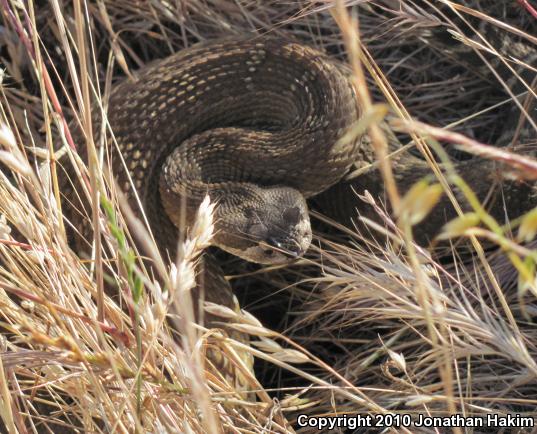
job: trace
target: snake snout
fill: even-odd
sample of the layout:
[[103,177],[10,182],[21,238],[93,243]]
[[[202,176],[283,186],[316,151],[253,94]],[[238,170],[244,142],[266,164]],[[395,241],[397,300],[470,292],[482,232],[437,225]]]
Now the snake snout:
[[269,246],[279,250],[284,250],[284,245],[282,241],[274,237],[268,237],[267,242],[267,243]]
[[267,240],[267,244],[285,255],[291,258],[297,258],[303,255],[305,252],[304,248],[300,244],[294,240],[289,241],[291,242],[286,242],[280,239],[273,237],[269,237]]

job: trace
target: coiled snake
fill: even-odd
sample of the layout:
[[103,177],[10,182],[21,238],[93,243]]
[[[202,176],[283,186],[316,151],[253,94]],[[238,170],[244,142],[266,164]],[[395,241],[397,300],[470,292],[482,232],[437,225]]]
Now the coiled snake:
[[[250,261],[261,263],[281,263],[303,254],[311,242],[311,231],[306,199],[323,191],[337,183],[353,164],[372,162],[369,145],[361,139],[350,143],[338,141],[359,117],[353,91],[345,75],[329,58],[313,49],[280,39],[232,38],[194,46],[141,71],[135,81],[125,81],[114,88],[110,98],[108,119],[127,167],[126,171],[116,150],[112,155],[112,169],[120,185],[129,191],[129,177],[133,180],[159,247],[172,253],[176,249],[177,232],[185,217],[188,228],[201,201],[207,193],[217,205],[215,244],[225,250]],[[397,179],[408,187],[429,169],[414,158],[411,164],[403,159],[397,162]],[[354,184],[380,194],[382,187],[377,173],[355,180]],[[348,194],[345,214],[354,208],[353,195]],[[483,171],[475,172],[473,167],[464,172],[474,178],[482,178]],[[222,300],[222,295],[207,291],[207,299]],[[521,205],[513,206],[514,215],[527,205],[520,199]],[[477,185],[491,186],[481,179]],[[209,281],[218,273],[213,270]]]

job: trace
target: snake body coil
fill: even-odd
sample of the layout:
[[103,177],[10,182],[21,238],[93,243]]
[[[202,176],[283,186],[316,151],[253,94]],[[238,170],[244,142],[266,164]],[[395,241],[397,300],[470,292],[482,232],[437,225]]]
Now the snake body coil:
[[[353,192],[368,189],[376,198],[383,194],[382,182],[377,171],[370,171],[349,184],[337,183],[354,163],[358,167],[371,163],[373,159],[367,137],[351,143],[337,142],[359,116],[348,79],[329,58],[313,49],[285,40],[269,38],[230,38],[193,46],[140,71],[135,80],[125,81],[114,88],[110,96],[108,119],[118,145],[111,157],[112,171],[125,191],[132,198],[131,180],[136,188],[158,245],[172,255],[176,247],[177,231],[192,223],[199,204],[207,193],[217,203],[215,244],[240,257],[257,263],[280,263],[302,254],[311,242],[311,231],[305,199],[335,186],[320,197],[321,210],[343,221],[349,221],[359,204]],[[491,188],[499,192],[498,166],[495,162],[477,159],[458,165],[458,169],[482,200],[490,197]],[[403,192],[431,170],[425,162],[407,153],[392,160],[396,179]],[[511,217],[515,217],[532,205],[533,190],[530,185],[506,183],[502,194]],[[445,198],[421,227],[419,238],[424,240],[435,234],[446,219],[456,215],[453,208]],[[494,216],[503,217],[503,207],[492,204]]]
[[[341,221],[350,221],[360,203],[353,192],[369,190],[375,198],[384,195],[380,175],[372,170],[348,184],[338,182],[353,164],[358,167],[373,163],[373,157],[366,137],[351,143],[338,140],[359,117],[352,89],[347,78],[329,58],[313,49],[283,39],[242,37],[200,44],[184,50],[140,71],[135,80],[124,81],[113,89],[109,102],[108,119],[118,145],[111,157],[112,171],[127,194],[132,198],[131,180],[136,189],[158,246],[172,255],[175,250],[178,230],[190,225],[203,198],[207,194],[217,203],[215,244],[223,249],[250,261],[261,263],[282,263],[305,252],[311,241],[311,231],[305,199],[335,186],[318,197],[321,210]],[[457,169],[482,200],[487,200],[494,216],[502,221],[505,216],[503,200],[509,217],[516,217],[535,203],[533,188],[530,184],[503,183],[502,167],[494,161],[476,159],[458,164]],[[391,159],[395,176],[402,193],[431,171],[425,162],[407,153]],[[453,207],[445,197],[419,229],[418,238],[422,240],[432,237],[446,220],[456,216]],[[530,128],[523,128],[518,138],[529,144],[536,135]],[[510,143],[515,128],[509,127],[502,138],[502,144]],[[369,217],[374,217],[368,207],[360,207]],[[515,116],[505,124],[517,124]]]
[[[272,39],[230,39],[192,47],[142,71],[134,82],[124,82],[115,88],[110,99],[109,121],[130,175],[139,194],[158,243],[173,249],[176,227],[181,227],[185,213],[187,227],[206,193],[217,203],[215,245],[253,262],[266,263],[283,262],[304,252],[311,242],[311,232],[305,199],[324,190],[338,181],[359,156],[360,148],[355,144],[333,146],[358,117],[352,90],[345,76],[331,61],[319,52],[295,43]],[[129,178],[116,155],[112,164],[114,173],[126,191],[129,186]]]

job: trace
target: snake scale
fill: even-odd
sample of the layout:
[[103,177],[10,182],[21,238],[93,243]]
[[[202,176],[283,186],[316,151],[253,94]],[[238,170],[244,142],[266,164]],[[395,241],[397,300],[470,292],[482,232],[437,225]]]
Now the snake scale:
[[[321,210],[347,220],[361,204],[350,190],[369,190],[375,196],[383,195],[383,188],[378,172],[372,171],[347,184],[338,183],[353,165],[360,166],[374,162],[366,136],[350,142],[338,141],[359,118],[354,92],[345,74],[329,57],[313,49],[281,38],[226,38],[197,45],[147,67],[138,73],[135,80],[122,82],[113,89],[109,100],[108,120],[118,145],[111,154],[111,168],[119,183],[132,200],[131,180],[139,196],[159,248],[173,256],[178,238],[178,228],[188,228],[203,197],[207,194],[216,204],[214,245],[250,261],[267,264],[285,262],[303,254],[311,243],[311,230],[306,199],[332,188],[321,196]],[[497,177],[494,162],[473,162],[460,165],[462,174],[482,198]],[[403,156],[393,161],[397,181],[404,190],[429,172],[428,165],[414,157]],[[230,304],[229,288],[216,265],[209,265],[205,274],[205,298]],[[509,204],[509,215],[516,216],[529,206],[527,198],[532,186],[516,184],[515,188],[506,190],[504,198]],[[435,231],[453,212],[446,202],[437,207],[422,229],[424,235]],[[73,186],[64,188],[69,197]]]

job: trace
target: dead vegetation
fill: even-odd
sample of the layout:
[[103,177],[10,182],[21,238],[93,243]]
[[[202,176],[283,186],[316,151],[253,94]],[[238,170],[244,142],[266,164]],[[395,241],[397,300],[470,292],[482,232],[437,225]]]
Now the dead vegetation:
[[[334,233],[318,235],[308,257],[288,269],[255,270],[232,259],[229,265],[244,308],[259,318],[213,305],[206,307],[211,314],[222,316],[236,331],[251,335],[251,346],[195,324],[190,291],[194,283],[195,264],[211,236],[211,207],[200,210],[199,224],[182,245],[176,265],[154,254],[157,277],[144,269],[124,224],[133,218],[113,189],[96,189],[107,181],[99,169],[103,140],[98,134],[84,143],[72,143],[69,121],[74,118],[88,132],[90,106],[105,106],[112,83],[154,59],[161,58],[197,41],[231,33],[281,33],[318,47],[347,63],[361,90],[362,109],[373,118],[382,111],[375,101],[386,102],[399,122],[399,139],[427,156],[438,141],[470,146],[502,142],[516,98],[520,120],[528,119],[535,100],[535,63],[526,65],[515,50],[506,52],[484,29],[489,25],[535,47],[535,9],[530,2],[375,1],[349,2],[348,9],[329,1],[278,2],[214,1],[148,2],[111,1],[63,3],[53,0],[31,7],[16,1],[3,0],[0,44],[3,68],[1,93],[3,126],[0,135],[0,301],[1,327],[0,417],[8,432],[56,432],[73,427],[83,432],[216,432],[241,429],[250,432],[287,432],[296,427],[297,414],[318,415],[385,413],[484,415],[491,412],[530,415],[537,413],[537,378],[535,252],[531,243],[536,230],[534,213],[507,226],[492,220],[465,189],[474,212],[459,219],[443,233],[455,243],[462,234],[469,240],[466,248],[452,246],[449,258],[440,260],[412,242],[420,220],[441,192],[435,183],[422,184],[412,195],[401,197],[388,165],[382,168],[391,204],[399,210],[397,222],[386,215],[379,199],[365,196],[364,207],[375,207],[381,223],[372,221],[361,234],[341,227]],[[79,165],[79,175],[87,179],[86,197],[102,235],[91,258],[80,258],[67,246],[56,172],[71,161]],[[204,363],[207,350],[215,348],[244,373],[244,353],[257,357],[257,379],[246,376],[258,399],[253,402]],[[479,148],[489,158],[503,159],[528,178],[537,173],[532,160]],[[480,51],[474,68],[458,61],[455,50],[463,44]],[[376,152],[380,157],[390,151],[382,131],[371,131]],[[76,162],[77,149],[88,146],[93,158],[88,166]],[[436,171],[446,190],[458,182],[455,173]],[[442,46],[431,45],[430,33],[452,34]],[[526,143],[535,145],[535,119],[528,121]],[[136,239],[152,243],[142,223],[137,223]],[[105,284],[116,288],[121,297],[111,298],[104,293]],[[445,161],[462,156],[448,146]],[[170,323],[181,333],[176,341]]]

